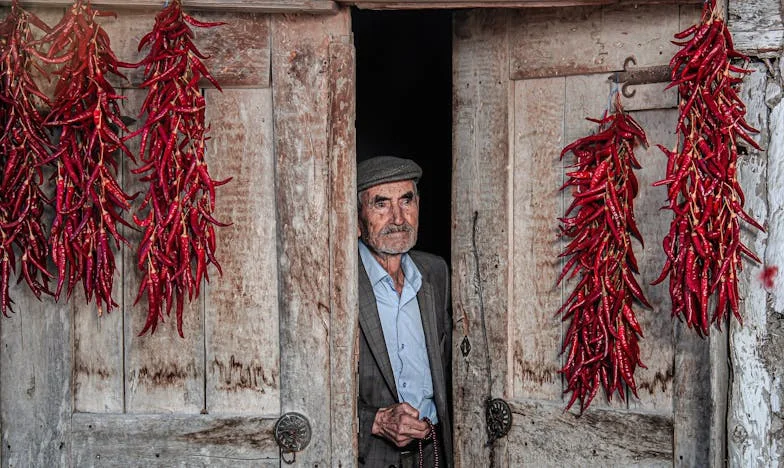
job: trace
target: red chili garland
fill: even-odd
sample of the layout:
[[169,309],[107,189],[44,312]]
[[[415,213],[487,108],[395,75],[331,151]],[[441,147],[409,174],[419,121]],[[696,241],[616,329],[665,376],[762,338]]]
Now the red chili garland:
[[[653,185],[668,185],[668,208],[674,212],[672,224],[662,243],[667,259],[660,276],[653,284],[661,282],[669,275],[669,289],[672,301],[672,315],[681,318],[701,336],[708,336],[711,322],[719,327],[730,311],[742,323],[739,311],[738,274],[742,268],[742,253],[759,263],[758,257],[740,241],[740,219],[763,231],[762,226],[743,211],[744,195],[737,178],[738,139],[744,139],[752,148],[761,149],[748,134],[758,132],[745,122],[745,107],[736,90],[744,75],[752,71],[731,65],[731,59],[747,58],[734,49],[730,33],[711,0],[704,4],[701,22],[675,35],[682,42],[672,41],[683,48],[671,59],[672,83],[668,86],[677,86],[680,95],[679,114],[676,130],[679,135],[679,149],[671,151],[659,145],[668,158],[666,178]],[[713,314],[708,316],[710,298],[716,296]]]
[[216,242],[214,226],[226,226],[214,219],[212,214],[215,207],[215,187],[224,184],[229,180],[215,181],[209,175],[204,157],[207,128],[205,124],[205,101],[198,84],[204,77],[218,89],[221,88],[200,60],[205,58],[196,48],[192,41],[193,33],[188,24],[199,27],[213,27],[224,23],[202,23],[183,13],[180,0],[173,0],[157,17],[153,30],[140,41],[139,50],[149,45],[149,55],[141,62],[145,67],[145,81],[141,86],[149,89],[141,110],[148,115],[145,125],[136,133],[141,133],[141,158],[143,165],[132,172],[145,175],[141,180],[148,183],[149,187],[140,210],[148,209],[146,215],[134,216],[134,221],[145,230],[138,252],[138,266],[144,272],[136,302],[147,291],[148,316],[140,335],[150,330],[155,331],[158,321],[164,319],[163,308],[166,303],[166,314],[170,315],[172,304],[176,302],[177,330],[182,337],[182,318],[185,295],[191,300],[198,296],[202,278],[209,280],[207,266],[211,263],[221,272],[220,266],[215,257]]
[[117,229],[117,223],[128,224],[120,215],[120,211],[129,209],[132,197],[125,193],[116,179],[118,170],[117,151],[122,151],[133,160],[133,156],[124,145],[119,133],[127,129],[121,118],[118,100],[122,99],[107,80],[109,73],[122,77],[118,67],[129,66],[119,61],[111,49],[108,35],[96,21],[96,17],[115,16],[114,13],[93,10],[89,1],[77,0],[60,21],[39,43],[50,44],[47,55],[41,58],[45,63],[62,65],[56,72],[59,77],[54,93],[52,108],[45,124],[61,130],[56,151],[50,160],[55,161],[56,207],[50,238],[52,258],[58,270],[58,280],[55,295],[57,299],[67,278],[67,298],[80,280],[88,302],[94,292],[99,316],[105,303],[107,313],[118,304],[111,297],[115,264],[111,243],[118,249],[120,242],[128,243]]
[[[638,338],[643,334],[631,306],[635,299],[650,308],[634,275],[638,269],[631,243],[631,236],[644,242],[634,220],[633,201],[638,192],[638,182],[632,170],[641,168],[632,150],[638,144],[647,145],[645,133],[633,118],[624,112],[616,94],[615,112],[599,120],[589,119],[599,125],[597,133],[577,140],[564,148],[561,157],[570,152],[576,156],[575,170],[567,173],[568,179],[562,188],[573,187],[574,200],[561,221],[561,234],[571,240],[561,257],[570,257],[563,268],[558,284],[571,272],[569,279],[579,275],[579,280],[573,291],[558,312],[564,321],[571,319],[562,347],[562,353],[568,352],[566,361],[560,372],[564,374],[567,382],[565,393],[572,392],[567,411],[579,397],[581,414],[588,407],[602,385],[609,400],[615,391],[624,399],[623,382],[637,396],[634,372],[638,365],[644,367],[640,360]],[[580,210],[569,218],[575,209]]]
[[46,269],[46,256],[48,248],[42,217],[46,198],[40,188],[43,181],[41,164],[49,158],[51,147],[43,125],[43,118],[36,107],[48,106],[48,99],[39,89],[32,77],[33,63],[28,45],[33,39],[31,24],[47,33],[50,28],[34,15],[22,9],[14,0],[9,14],[0,25],[0,125],[2,129],[0,136],[0,232],[0,311],[7,317],[13,302],[9,296],[10,275],[16,268],[15,245],[20,254],[17,278],[25,280],[35,296],[40,299],[41,293],[50,293],[47,282],[52,276]]

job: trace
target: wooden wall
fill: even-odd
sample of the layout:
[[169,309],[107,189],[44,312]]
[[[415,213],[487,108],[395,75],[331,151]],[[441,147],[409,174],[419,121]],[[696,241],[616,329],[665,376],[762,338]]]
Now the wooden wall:
[[[278,466],[280,453],[272,437],[272,426],[283,411],[299,411],[309,418],[314,434],[308,451],[298,454],[298,462],[312,464],[350,464],[354,457],[354,415],[346,397],[354,395],[353,359],[356,328],[355,233],[353,126],[353,46],[349,41],[348,12],[326,16],[200,11],[193,14],[202,21],[224,21],[226,25],[210,30],[196,30],[196,46],[211,58],[204,62],[224,89],[204,88],[210,133],[206,159],[214,179],[234,178],[217,190],[216,218],[233,224],[218,230],[217,256],[224,272],[221,277],[213,266],[199,298],[184,307],[184,338],[178,337],[174,317],[165,321],[153,335],[138,336],[146,317],[146,297],[134,306],[140,278],[134,250],[124,247],[118,253],[113,295],[120,308],[100,317],[80,294],[56,304],[48,297],[38,303],[22,283],[11,289],[17,314],[0,322],[0,424],[2,428],[1,466],[177,466]],[[147,51],[137,52],[138,40],[152,28],[157,9],[117,10],[119,17],[101,19],[115,52],[122,61],[137,62]],[[113,82],[126,98],[122,112],[136,119],[147,90],[139,89],[141,69]],[[144,190],[127,159],[119,176],[127,192]],[[61,18],[62,9],[42,8],[33,10],[52,26]],[[125,228],[124,233],[135,246],[142,234]],[[329,402],[333,391],[339,407],[333,422]],[[138,150],[138,139],[131,142],[131,150]]]
[[751,56],[754,73],[748,76],[742,88],[742,96],[747,106],[747,120],[761,132],[755,137],[765,151],[760,152],[750,149],[749,154],[739,162],[739,176],[747,197],[747,209],[757,219],[765,220],[766,233],[744,230],[742,239],[759,254],[766,266],[778,266],[779,272],[772,290],[763,289],[758,278],[761,266],[754,266],[743,271],[741,278],[751,286],[743,293],[744,326],[733,324],[729,334],[729,371],[727,429],[728,466],[774,466],[784,459],[784,446],[781,442],[784,422],[781,411],[781,402],[784,398],[784,364],[780,358],[784,352],[784,336],[781,317],[784,312],[784,291],[781,280],[784,270],[784,220],[781,210],[784,205],[782,174],[784,167],[784,127],[782,97],[782,56],[784,52],[784,24],[779,0],[730,0],[728,7],[728,23],[738,49]]

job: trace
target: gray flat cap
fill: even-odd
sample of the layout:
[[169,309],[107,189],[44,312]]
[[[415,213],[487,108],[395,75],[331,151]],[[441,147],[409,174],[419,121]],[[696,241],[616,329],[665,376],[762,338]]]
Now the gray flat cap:
[[422,170],[420,166],[410,159],[405,159],[392,156],[378,156],[357,163],[357,191],[360,192],[373,186],[385,183],[407,180],[412,180],[416,183],[422,175]]

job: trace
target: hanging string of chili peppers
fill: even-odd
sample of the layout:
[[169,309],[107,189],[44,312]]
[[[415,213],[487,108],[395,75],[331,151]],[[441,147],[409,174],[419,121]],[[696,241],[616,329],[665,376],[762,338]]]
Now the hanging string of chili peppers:
[[[676,34],[674,43],[682,47],[670,61],[672,83],[668,87],[677,86],[680,97],[676,131],[679,136],[678,150],[670,150],[658,145],[668,158],[666,178],[653,185],[666,185],[668,190],[668,208],[674,215],[669,232],[662,242],[667,259],[660,276],[653,284],[661,282],[669,275],[669,290],[672,301],[672,315],[682,319],[701,336],[707,336],[712,322],[719,326],[730,312],[742,323],[739,312],[738,273],[742,270],[742,254],[759,263],[758,257],[740,241],[740,219],[760,230],[764,228],[743,210],[744,196],[737,178],[738,145],[742,139],[753,148],[761,149],[749,134],[758,132],[745,121],[745,106],[737,93],[737,87],[749,70],[732,65],[731,60],[747,58],[734,49],[732,38],[713,1],[705,2],[700,23]],[[715,295],[715,306],[709,318],[709,302]]]
[[650,307],[634,275],[639,272],[631,241],[632,236],[643,242],[635,220],[633,201],[638,192],[638,182],[633,170],[641,167],[634,154],[634,147],[640,144],[647,145],[646,135],[634,119],[622,109],[617,92],[613,112],[600,119],[587,119],[598,124],[597,133],[577,140],[564,148],[560,158],[571,152],[577,159],[562,190],[572,186],[573,201],[560,221],[561,236],[571,239],[560,257],[568,257],[558,281],[559,285],[566,277],[579,278],[572,292],[557,313],[570,322],[562,347],[562,353],[568,353],[561,371],[567,381],[565,393],[572,392],[567,411],[579,398],[581,414],[589,405],[602,385],[609,400],[615,391],[624,400],[624,384],[637,396],[634,374],[637,365],[644,367],[640,359],[638,340],[643,334],[631,305],[636,301]]
[[137,252],[138,267],[144,272],[136,302],[147,292],[148,316],[140,335],[156,329],[158,321],[164,319],[163,309],[168,316],[175,301],[178,333],[182,336],[183,306],[186,293],[189,301],[198,297],[200,284],[203,278],[208,280],[207,265],[212,264],[221,272],[215,253],[216,245],[215,226],[227,226],[212,217],[215,206],[215,188],[229,181],[214,181],[209,174],[204,156],[208,130],[205,124],[205,101],[198,84],[204,78],[220,91],[220,87],[201,61],[204,57],[192,42],[193,33],[189,25],[207,29],[224,23],[202,23],[183,12],[180,0],[174,0],[158,14],[152,31],[141,39],[138,50],[150,46],[149,54],[140,62],[145,68],[143,88],[149,88],[141,112],[147,115],[146,123],[136,134],[141,133],[141,166],[132,172],[145,175],[140,179],[149,185],[138,215],[134,215],[134,222],[145,230]]
[[[48,159],[52,148],[44,129],[43,118],[38,109],[48,108],[48,99],[40,90],[33,78],[34,63],[28,45],[33,39],[31,24],[45,32],[50,28],[38,18],[20,7],[18,1],[13,0],[9,14],[0,25],[0,125],[2,129],[0,136],[0,232],[0,311],[7,317],[12,303],[9,294],[9,283],[11,274],[14,269],[19,282],[23,278],[35,296],[40,299],[42,293],[50,294],[48,280],[53,276],[46,270],[46,258],[48,247],[42,217],[46,199],[40,187],[43,181],[42,163]],[[14,245],[20,254],[17,271]]]
[[55,213],[50,235],[51,255],[57,269],[58,279],[54,298],[58,298],[67,279],[67,298],[81,280],[88,303],[94,293],[99,316],[105,304],[107,313],[118,304],[111,297],[115,268],[113,246],[118,249],[121,242],[128,244],[117,228],[118,223],[128,225],[119,212],[130,209],[132,197],[124,192],[117,180],[119,150],[133,160],[133,156],[118,135],[127,129],[121,118],[118,102],[121,98],[106,78],[110,74],[124,78],[118,68],[130,66],[119,61],[111,49],[108,35],[96,21],[96,17],[115,16],[114,13],[93,10],[89,1],[77,0],[60,21],[39,43],[50,45],[47,55],[39,58],[46,63],[60,66],[55,73],[58,77],[51,110],[45,124],[61,132],[52,159],[56,166],[54,178],[56,188]]

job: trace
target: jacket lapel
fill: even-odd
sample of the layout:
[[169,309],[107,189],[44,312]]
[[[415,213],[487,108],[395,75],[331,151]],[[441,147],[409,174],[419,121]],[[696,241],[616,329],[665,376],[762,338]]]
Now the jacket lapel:
[[394,376],[389,357],[377,308],[375,296],[367,274],[360,258],[359,259],[358,271],[359,273],[359,322],[367,341],[371,351],[390,390],[396,401],[398,400],[398,394],[394,380]]
[[423,276],[422,281],[422,285],[417,295],[429,361],[436,405],[438,409],[446,408],[446,394],[444,374],[441,357],[433,290],[430,278],[426,276],[426,270],[418,264],[417,265]]

